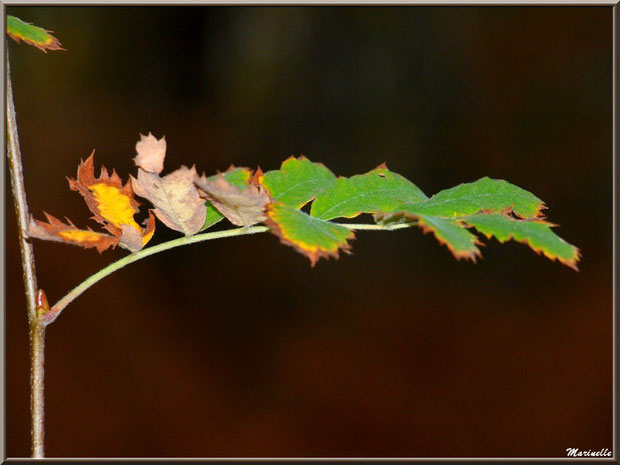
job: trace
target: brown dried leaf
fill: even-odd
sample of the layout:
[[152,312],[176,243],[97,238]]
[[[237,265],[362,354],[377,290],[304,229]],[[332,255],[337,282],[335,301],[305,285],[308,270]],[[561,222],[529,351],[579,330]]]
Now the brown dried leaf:
[[155,174],[159,174],[163,171],[164,160],[166,152],[166,141],[164,136],[158,140],[149,132],[148,136],[141,135],[141,139],[137,142],[136,147],[137,155],[134,159],[135,165],[147,172]]
[[214,206],[220,212],[235,225],[247,227],[251,225],[262,221],[266,218],[264,213],[267,206],[271,201],[270,197],[263,187],[252,184],[242,190],[238,187],[231,184],[221,173],[216,180],[208,180],[204,174],[201,178],[195,180],[195,184],[201,192],[201,196],[211,202]]
[[138,169],[138,178],[131,177],[131,181],[136,194],[147,199],[156,207],[154,213],[164,224],[170,228],[190,236],[200,231],[205,222],[206,214],[205,202],[200,196],[194,184],[197,174],[195,167],[189,168],[183,166],[175,171],[161,178],[156,174],[147,172],[141,168]]

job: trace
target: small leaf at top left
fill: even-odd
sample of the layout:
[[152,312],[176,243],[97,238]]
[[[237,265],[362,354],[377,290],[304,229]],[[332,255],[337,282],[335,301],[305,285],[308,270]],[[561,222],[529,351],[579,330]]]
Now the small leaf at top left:
[[49,50],[66,50],[61,47],[60,42],[46,30],[37,26],[25,22],[16,17],[7,14],[6,27],[7,25],[7,34],[18,43],[22,40],[27,43],[41,50],[46,53]]

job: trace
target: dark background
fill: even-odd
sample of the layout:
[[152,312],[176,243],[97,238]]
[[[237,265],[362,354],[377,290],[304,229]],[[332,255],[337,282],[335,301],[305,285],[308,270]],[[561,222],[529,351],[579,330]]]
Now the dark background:
[[[105,279],[76,300],[47,332],[46,444],[48,456],[443,456],[565,456],[565,448],[612,448],[612,7],[354,7],[10,7],[7,12],[54,31],[67,51],[47,53],[10,41],[11,66],[30,210],[39,219],[44,211],[95,227],[80,196],[69,190],[64,176],[74,176],[78,162],[96,148],[96,163],[116,168],[124,179],[135,170],[132,159],[140,132],[167,136],[167,170],[194,163],[209,174],[234,164],[273,170],[290,154],[304,154],[345,177],[370,170],[382,162],[415,182],[427,194],[487,175],[511,181],[544,199],[560,235],[583,250],[579,273],[529,251],[524,244],[488,242],[480,263],[458,262],[433,237],[416,230],[358,233],[353,255],[311,266],[307,260],[269,234],[197,244],[149,257]],[[12,200],[7,189],[6,406],[8,456],[29,454],[27,325]],[[39,282],[52,303],[89,275],[127,253],[120,249],[103,253],[38,240],[35,244]],[[153,244],[179,236],[159,223]]]

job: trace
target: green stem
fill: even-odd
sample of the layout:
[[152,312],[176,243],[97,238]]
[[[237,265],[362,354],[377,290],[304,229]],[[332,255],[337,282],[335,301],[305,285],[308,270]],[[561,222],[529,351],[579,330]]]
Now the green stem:
[[[45,325],[52,323],[60,314],[67,305],[92,286],[107,276],[132,263],[151,255],[181,246],[187,245],[204,241],[244,235],[256,234],[268,231],[267,226],[253,226],[255,227],[233,229],[206,233],[196,235],[172,240],[140,251],[129,255],[109,265],[91,276],[84,281],[59,300],[44,316],[42,320]],[[410,226],[405,224],[386,227],[374,224],[339,224],[353,230],[389,230],[405,228]]]
[[130,264],[148,256],[174,248],[203,241],[243,235],[260,233],[269,229],[264,226],[254,226],[256,227],[234,229],[200,234],[188,237],[184,237],[176,239],[154,246],[150,247],[124,257],[102,269],[85,280],[57,302],[44,317],[43,320],[46,325],[54,321],[64,309],[71,302],[89,288],[105,277]]
[[386,225],[386,226],[378,224],[352,224],[338,223],[334,223],[352,230],[374,230],[379,231],[390,230],[394,230],[408,228],[412,225],[408,223],[391,225]]

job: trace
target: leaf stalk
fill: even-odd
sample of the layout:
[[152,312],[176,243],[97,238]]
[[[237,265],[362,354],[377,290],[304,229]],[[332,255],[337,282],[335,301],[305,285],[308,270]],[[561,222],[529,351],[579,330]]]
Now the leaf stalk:
[[[92,275],[73,289],[63,297],[43,316],[42,321],[45,325],[52,323],[69,304],[89,288],[104,278],[128,265],[151,255],[182,246],[210,240],[267,232],[269,228],[265,226],[254,226],[247,228],[238,228],[199,234],[192,236],[179,238],[156,245],[126,256],[116,261]],[[353,230],[386,230],[401,229],[410,226],[406,224],[402,224],[391,226],[385,226],[374,224],[348,224],[336,223]]]

